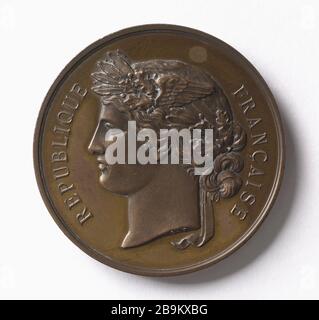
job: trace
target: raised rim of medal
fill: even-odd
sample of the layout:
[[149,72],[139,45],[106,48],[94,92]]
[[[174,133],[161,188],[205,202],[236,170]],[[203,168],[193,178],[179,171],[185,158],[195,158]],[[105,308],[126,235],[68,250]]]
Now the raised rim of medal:
[[[61,72],[56,79],[49,90],[43,102],[37,119],[34,137],[33,150],[34,166],[38,187],[44,202],[49,212],[62,231],[70,240],[91,257],[109,266],[122,271],[138,275],[163,277],[164,276],[174,276],[186,274],[206,268],[216,263],[229,256],[247,242],[257,230],[271,209],[277,197],[283,178],[285,163],[285,143],[282,123],[276,102],[271,92],[263,78],[251,63],[241,54],[235,49],[221,40],[213,36],[198,30],[182,26],[163,24],[148,24],[126,28],[106,36],[98,40],[90,45],[73,58]],[[58,212],[55,208],[45,184],[45,179],[42,174],[42,169],[40,151],[40,147],[42,139],[42,133],[49,106],[56,92],[62,85],[66,77],[80,64],[89,56],[104,46],[115,40],[129,35],[147,32],[166,32],[182,33],[195,36],[210,42],[231,54],[234,59],[243,63],[250,72],[251,76],[259,82],[264,95],[268,97],[270,109],[276,126],[276,133],[278,144],[278,157],[276,181],[274,183],[271,193],[265,206],[257,219],[247,232],[230,247],[217,255],[213,257],[197,263],[183,267],[171,268],[147,268],[127,265],[112,259],[99,253],[82,242],[78,237],[63,221],[59,216]]]

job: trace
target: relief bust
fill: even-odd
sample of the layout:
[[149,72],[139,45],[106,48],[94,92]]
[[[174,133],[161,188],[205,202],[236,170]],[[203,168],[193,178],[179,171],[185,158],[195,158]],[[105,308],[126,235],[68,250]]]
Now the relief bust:
[[[97,61],[95,69],[92,73],[92,91],[99,97],[100,105],[99,119],[88,150],[97,157],[100,175],[99,180],[102,187],[111,192],[128,197],[128,233],[123,237],[122,248],[129,248],[142,245],[162,236],[192,231],[171,244],[178,249],[185,249],[191,245],[200,247],[214,238],[214,213],[213,202],[234,196],[239,190],[242,184],[242,180],[239,174],[243,168],[244,164],[240,151],[246,146],[246,133],[234,118],[227,98],[213,76],[193,65],[177,60],[164,60],[158,59],[132,62],[122,51],[112,51],[107,53],[104,59]],[[157,132],[161,129],[202,129],[209,128],[214,130],[214,167],[211,174],[195,176],[193,165],[107,164],[104,155],[107,145],[105,134],[111,128],[119,128],[125,131],[130,120],[136,120],[137,129],[151,128]]]

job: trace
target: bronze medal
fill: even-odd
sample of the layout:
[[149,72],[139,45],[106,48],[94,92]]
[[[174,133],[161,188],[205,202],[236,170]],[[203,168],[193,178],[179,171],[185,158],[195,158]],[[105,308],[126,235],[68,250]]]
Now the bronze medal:
[[[276,104],[268,87],[257,71],[241,54],[225,43],[207,34],[188,28],[166,25],[148,25],[126,29],[110,35],[92,44],[71,61],[54,82],[43,103],[37,122],[34,143],[34,162],[39,189],[50,213],[63,232],[87,254],[105,264],[123,271],[142,275],[163,276],[189,273],[216,263],[236,250],[250,238],[267,215],[277,195],[283,173],[284,161],[284,145],[282,128]],[[187,163],[161,162],[163,146],[161,132],[177,132],[190,132],[189,145],[206,145],[206,136],[195,137],[195,132],[212,132],[212,169],[197,175],[194,152]],[[106,155],[115,140],[107,140],[107,133],[124,131],[125,161],[112,163]],[[146,142],[127,134],[132,122],[140,138],[144,132],[154,132],[156,148],[145,151]],[[133,162],[129,152],[130,148],[145,159],[153,155],[154,163]],[[172,137],[165,150],[167,155],[174,153]],[[120,148],[112,155],[119,156]]]

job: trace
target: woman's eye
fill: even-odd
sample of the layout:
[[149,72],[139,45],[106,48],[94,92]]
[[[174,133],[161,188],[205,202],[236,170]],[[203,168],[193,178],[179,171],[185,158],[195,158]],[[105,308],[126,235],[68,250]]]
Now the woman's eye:
[[152,93],[151,92],[147,92],[146,95],[148,98],[152,98]]

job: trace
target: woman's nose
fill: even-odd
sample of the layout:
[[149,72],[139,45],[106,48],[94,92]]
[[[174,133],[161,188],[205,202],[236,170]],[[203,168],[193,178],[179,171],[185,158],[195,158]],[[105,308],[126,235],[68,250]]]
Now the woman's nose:
[[89,144],[88,149],[89,152],[93,154],[103,154],[105,150],[104,140],[104,136],[101,129],[100,130],[100,125],[98,125]]

